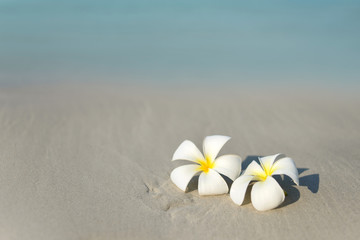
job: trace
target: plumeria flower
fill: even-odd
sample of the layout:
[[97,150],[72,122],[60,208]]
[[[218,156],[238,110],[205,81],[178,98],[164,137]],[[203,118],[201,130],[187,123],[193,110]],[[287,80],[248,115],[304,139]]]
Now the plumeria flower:
[[257,181],[253,186],[251,192],[251,200],[253,205],[257,210],[262,211],[268,210],[278,207],[284,200],[285,196],[283,190],[278,183],[272,176],[275,175],[280,175],[284,174],[288,176],[299,186],[298,171],[292,159],[282,154],[273,155],[259,158],[261,166],[255,161],[252,161],[243,174],[233,182],[230,192],[230,196],[234,203],[241,205],[243,202],[247,187],[251,181]]
[[198,189],[199,195],[214,195],[228,193],[229,189],[227,184],[220,173],[228,177],[232,180],[234,180],[240,175],[241,169],[241,158],[236,155],[224,155],[216,158],[220,150],[223,146],[230,138],[230,137],[218,135],[204,137],[203,148],[204,156],[192,141],[186,140],[182,143],[174,153],[172,161],[177,160],[187,160],[192,162],[195,164],[188,164],[175,168],[171,173],[171,179],[174,184],[183,191],[185,192],[190,181],[197,173],[201,173],[198,180]]

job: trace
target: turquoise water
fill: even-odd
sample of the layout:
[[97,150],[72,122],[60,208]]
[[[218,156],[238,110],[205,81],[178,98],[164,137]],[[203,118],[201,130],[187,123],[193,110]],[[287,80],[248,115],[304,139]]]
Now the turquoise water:
[[0,82],[5,83],[13,83],[51,81],[73,81],[162,82],[218,82],[263,83],[276,84],[289,82],[351,85],[359,81],[360,69],[360,1],[212,1],[199,0],[165,1],[130,0],[126,1],[78,1],[0,0]]

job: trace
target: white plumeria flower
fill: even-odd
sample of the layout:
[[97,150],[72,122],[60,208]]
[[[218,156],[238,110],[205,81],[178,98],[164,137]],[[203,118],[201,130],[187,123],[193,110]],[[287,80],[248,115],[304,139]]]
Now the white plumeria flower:
[[174,153],[172,161],[177,160],[186,160],[194,162],[195,164],[184,165],[176,168],[171,172],[171,179],[174,184],[183,191],[185,192],[188,184],[195,174],[201,172],[198,181],[198,189],[199,195],[214,195],[228,193],[229,189],[227,184],[223,178],[219,173],[220,173],[228,177],[233,181],[240,175],[241,169],[241,158],[236,155],[224,155],[216,158],[220,150],[223,146],[230,138],[230,137],[218,135],[204,137],[203,148],[204,156],[192,141],[186,140],[182,143]]
[[284,201],[285,197],[283,190],[278,183],[272,176],[275,175],[280,175],[284,174],[288,176],[298,185],[299,185],[298,171],[292,159],[282,154],[273,155],[259,158],[261,166],[255,161],[252,161],[243,174],[233,182],[230,192],[230,196],[234,203],[240,205],[243,203],[247,187],[251,181],[258,181],[253,186],[251,192],[251,200],[253,205],[257,210],[262,211],[269,210],[277,207]]

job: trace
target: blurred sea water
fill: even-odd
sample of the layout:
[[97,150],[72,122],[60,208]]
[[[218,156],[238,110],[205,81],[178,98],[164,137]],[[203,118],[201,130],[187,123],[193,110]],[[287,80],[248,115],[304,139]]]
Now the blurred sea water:
[[124,0],[120,1],[66,0],[61,1],[29,0],[0,0],[0,84],[13,84],[66,81],[104,81],[148,83],[217,83],[296,84],[323,84],[347,86],[360,85],[360,1],[328,1],[206,1]]

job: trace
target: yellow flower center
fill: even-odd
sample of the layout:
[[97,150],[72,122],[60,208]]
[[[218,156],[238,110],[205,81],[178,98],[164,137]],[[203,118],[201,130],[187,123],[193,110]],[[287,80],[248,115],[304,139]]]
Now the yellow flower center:
[[256,176],[258,177],[260,181],[264,181],[268,178],[267,177],[272,175],[275,170],[276,169],[273,169],[271,165],[262,165],[264,172],[262,173],[260,173]]
[[215,164],[211,159],[210,157],[206,155],[205,158],[205,160],[201,159],[197,161],[198,165],[199,163],[200,165],[197,170],[202,171],[206,173],[208,173],[209,169],[212,169],[213,168]]

